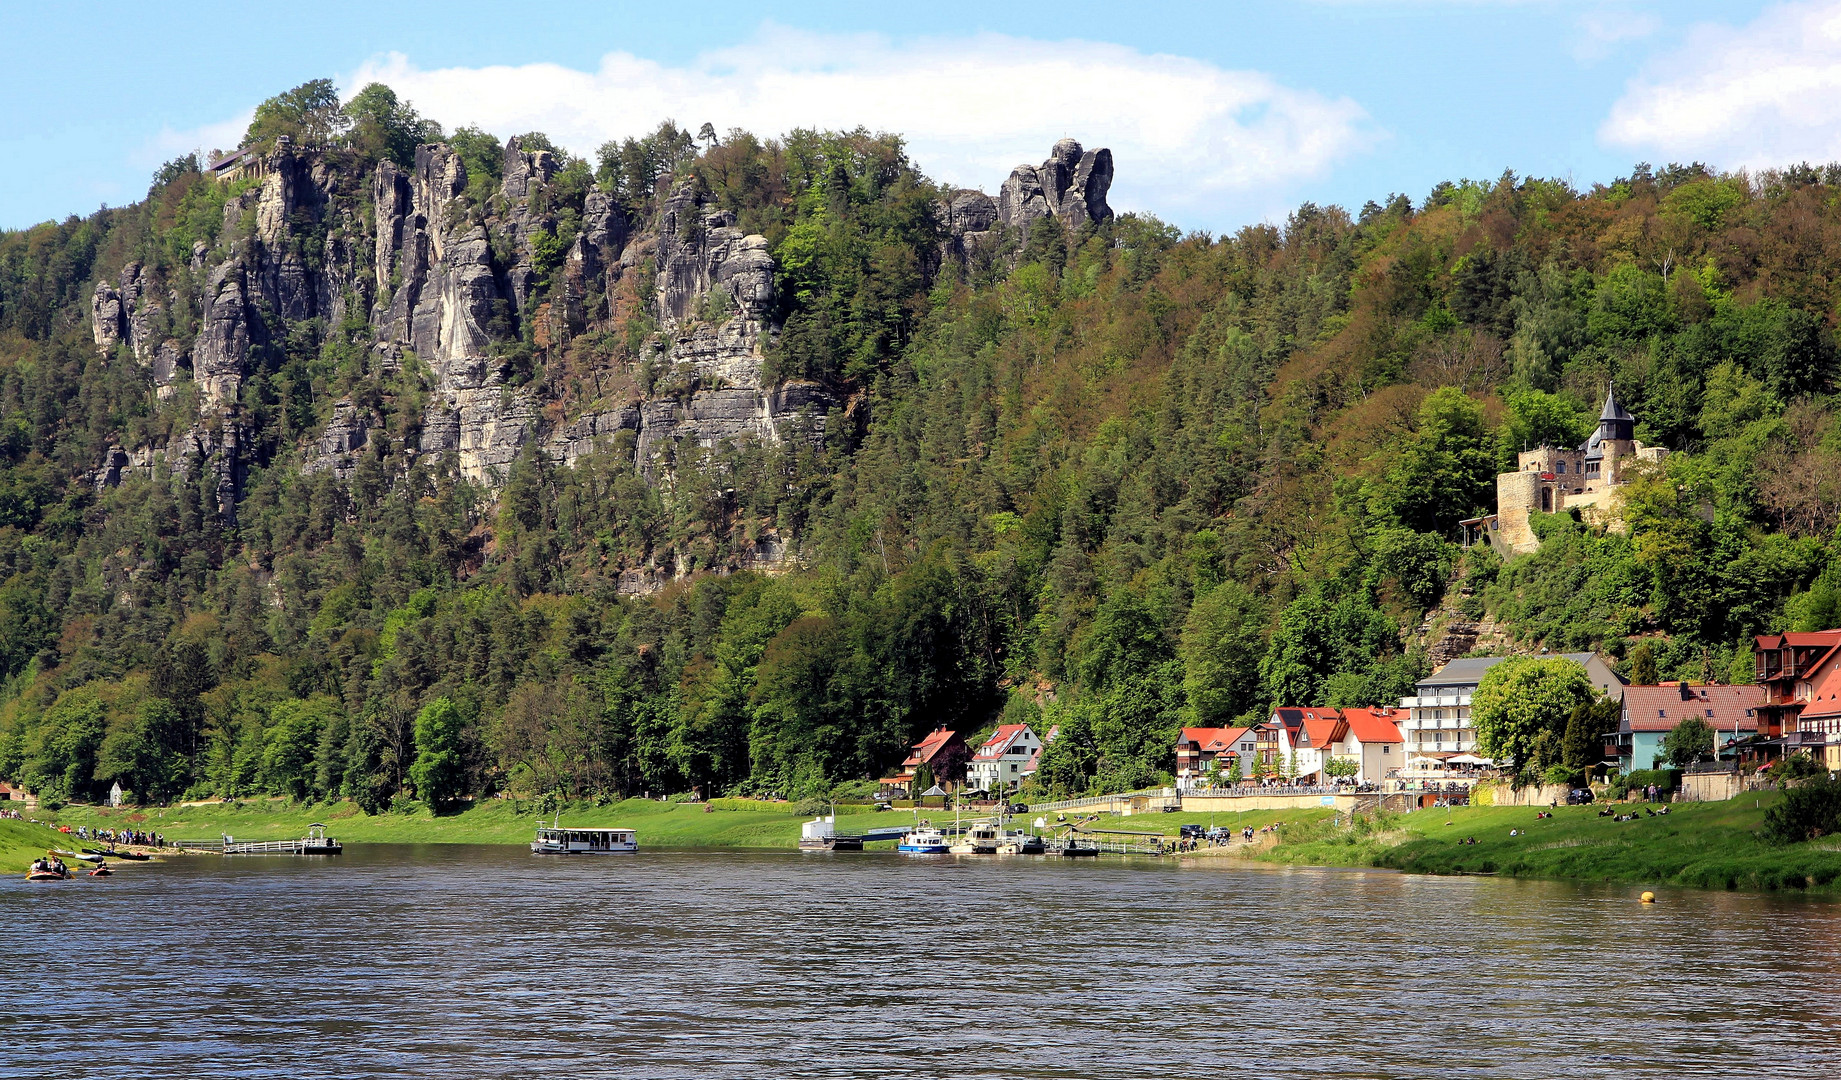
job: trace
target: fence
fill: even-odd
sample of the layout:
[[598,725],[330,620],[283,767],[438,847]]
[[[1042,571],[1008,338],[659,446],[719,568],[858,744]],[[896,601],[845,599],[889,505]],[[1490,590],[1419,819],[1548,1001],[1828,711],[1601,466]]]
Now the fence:
[[[1050,802],[1028,804],[1030,813],[1093,808],[1118,809],[1117,804],[1124,804],[1135,811],[1141,809],[1160,810],[1168,806],[1181,805],[1174,788],[1138,789],[1138,791]],[[1141,799],[1147,804],[1141,807],[1134,804]]]

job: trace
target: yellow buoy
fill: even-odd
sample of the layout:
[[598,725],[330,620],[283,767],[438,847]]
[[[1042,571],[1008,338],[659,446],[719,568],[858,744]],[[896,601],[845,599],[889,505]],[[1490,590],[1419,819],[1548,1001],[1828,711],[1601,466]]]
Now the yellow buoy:
[[1656,900],[1655,894],[1650,891],[1644,891],[1640,897],[1640,902],[1646,904],[1653,904]]

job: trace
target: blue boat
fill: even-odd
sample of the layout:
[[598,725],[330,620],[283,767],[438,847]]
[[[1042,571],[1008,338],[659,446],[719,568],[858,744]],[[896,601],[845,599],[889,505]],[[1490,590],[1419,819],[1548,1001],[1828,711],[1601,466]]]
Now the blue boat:
[[948,852],[949,844],[945,835],[937,828],[916,828],[903,836],[897,846],[897,852],[917,854],[943,854]]

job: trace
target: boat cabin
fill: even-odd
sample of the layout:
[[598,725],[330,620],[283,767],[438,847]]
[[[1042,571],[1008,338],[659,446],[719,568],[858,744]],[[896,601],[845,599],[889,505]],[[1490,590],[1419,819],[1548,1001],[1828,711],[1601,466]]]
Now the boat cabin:
[[532,852],[542,854],[599,854],[632,853],[637,851],[636,830],[621,828],[576,828],[540,827],[537,831],[537,838],[532,845]]

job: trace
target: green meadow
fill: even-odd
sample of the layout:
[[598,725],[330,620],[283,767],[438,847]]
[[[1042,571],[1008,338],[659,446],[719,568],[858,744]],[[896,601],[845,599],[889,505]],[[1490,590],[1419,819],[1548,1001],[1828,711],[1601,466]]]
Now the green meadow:
[[1281,830],[1281,843],[1261,858],[1299,864],[1387,867],[1415,873],[1474,874],[1609,881],[1721,889],[1841,891],[1841,838],[1776,847],[1757,835],[1773,796],[1748,795],[1728,802],[1674,804],[1667,815],[1649,816],[1642,804],[1616,805],[1617,813],[1638,812],[1636,820],[1622,822],[1599,816],[1600,806],[1560,807],[1551,818],[1537,819],[1537,808],[1484,807],[1426,810],[1339,826],[1327,822],[1301,823]]

